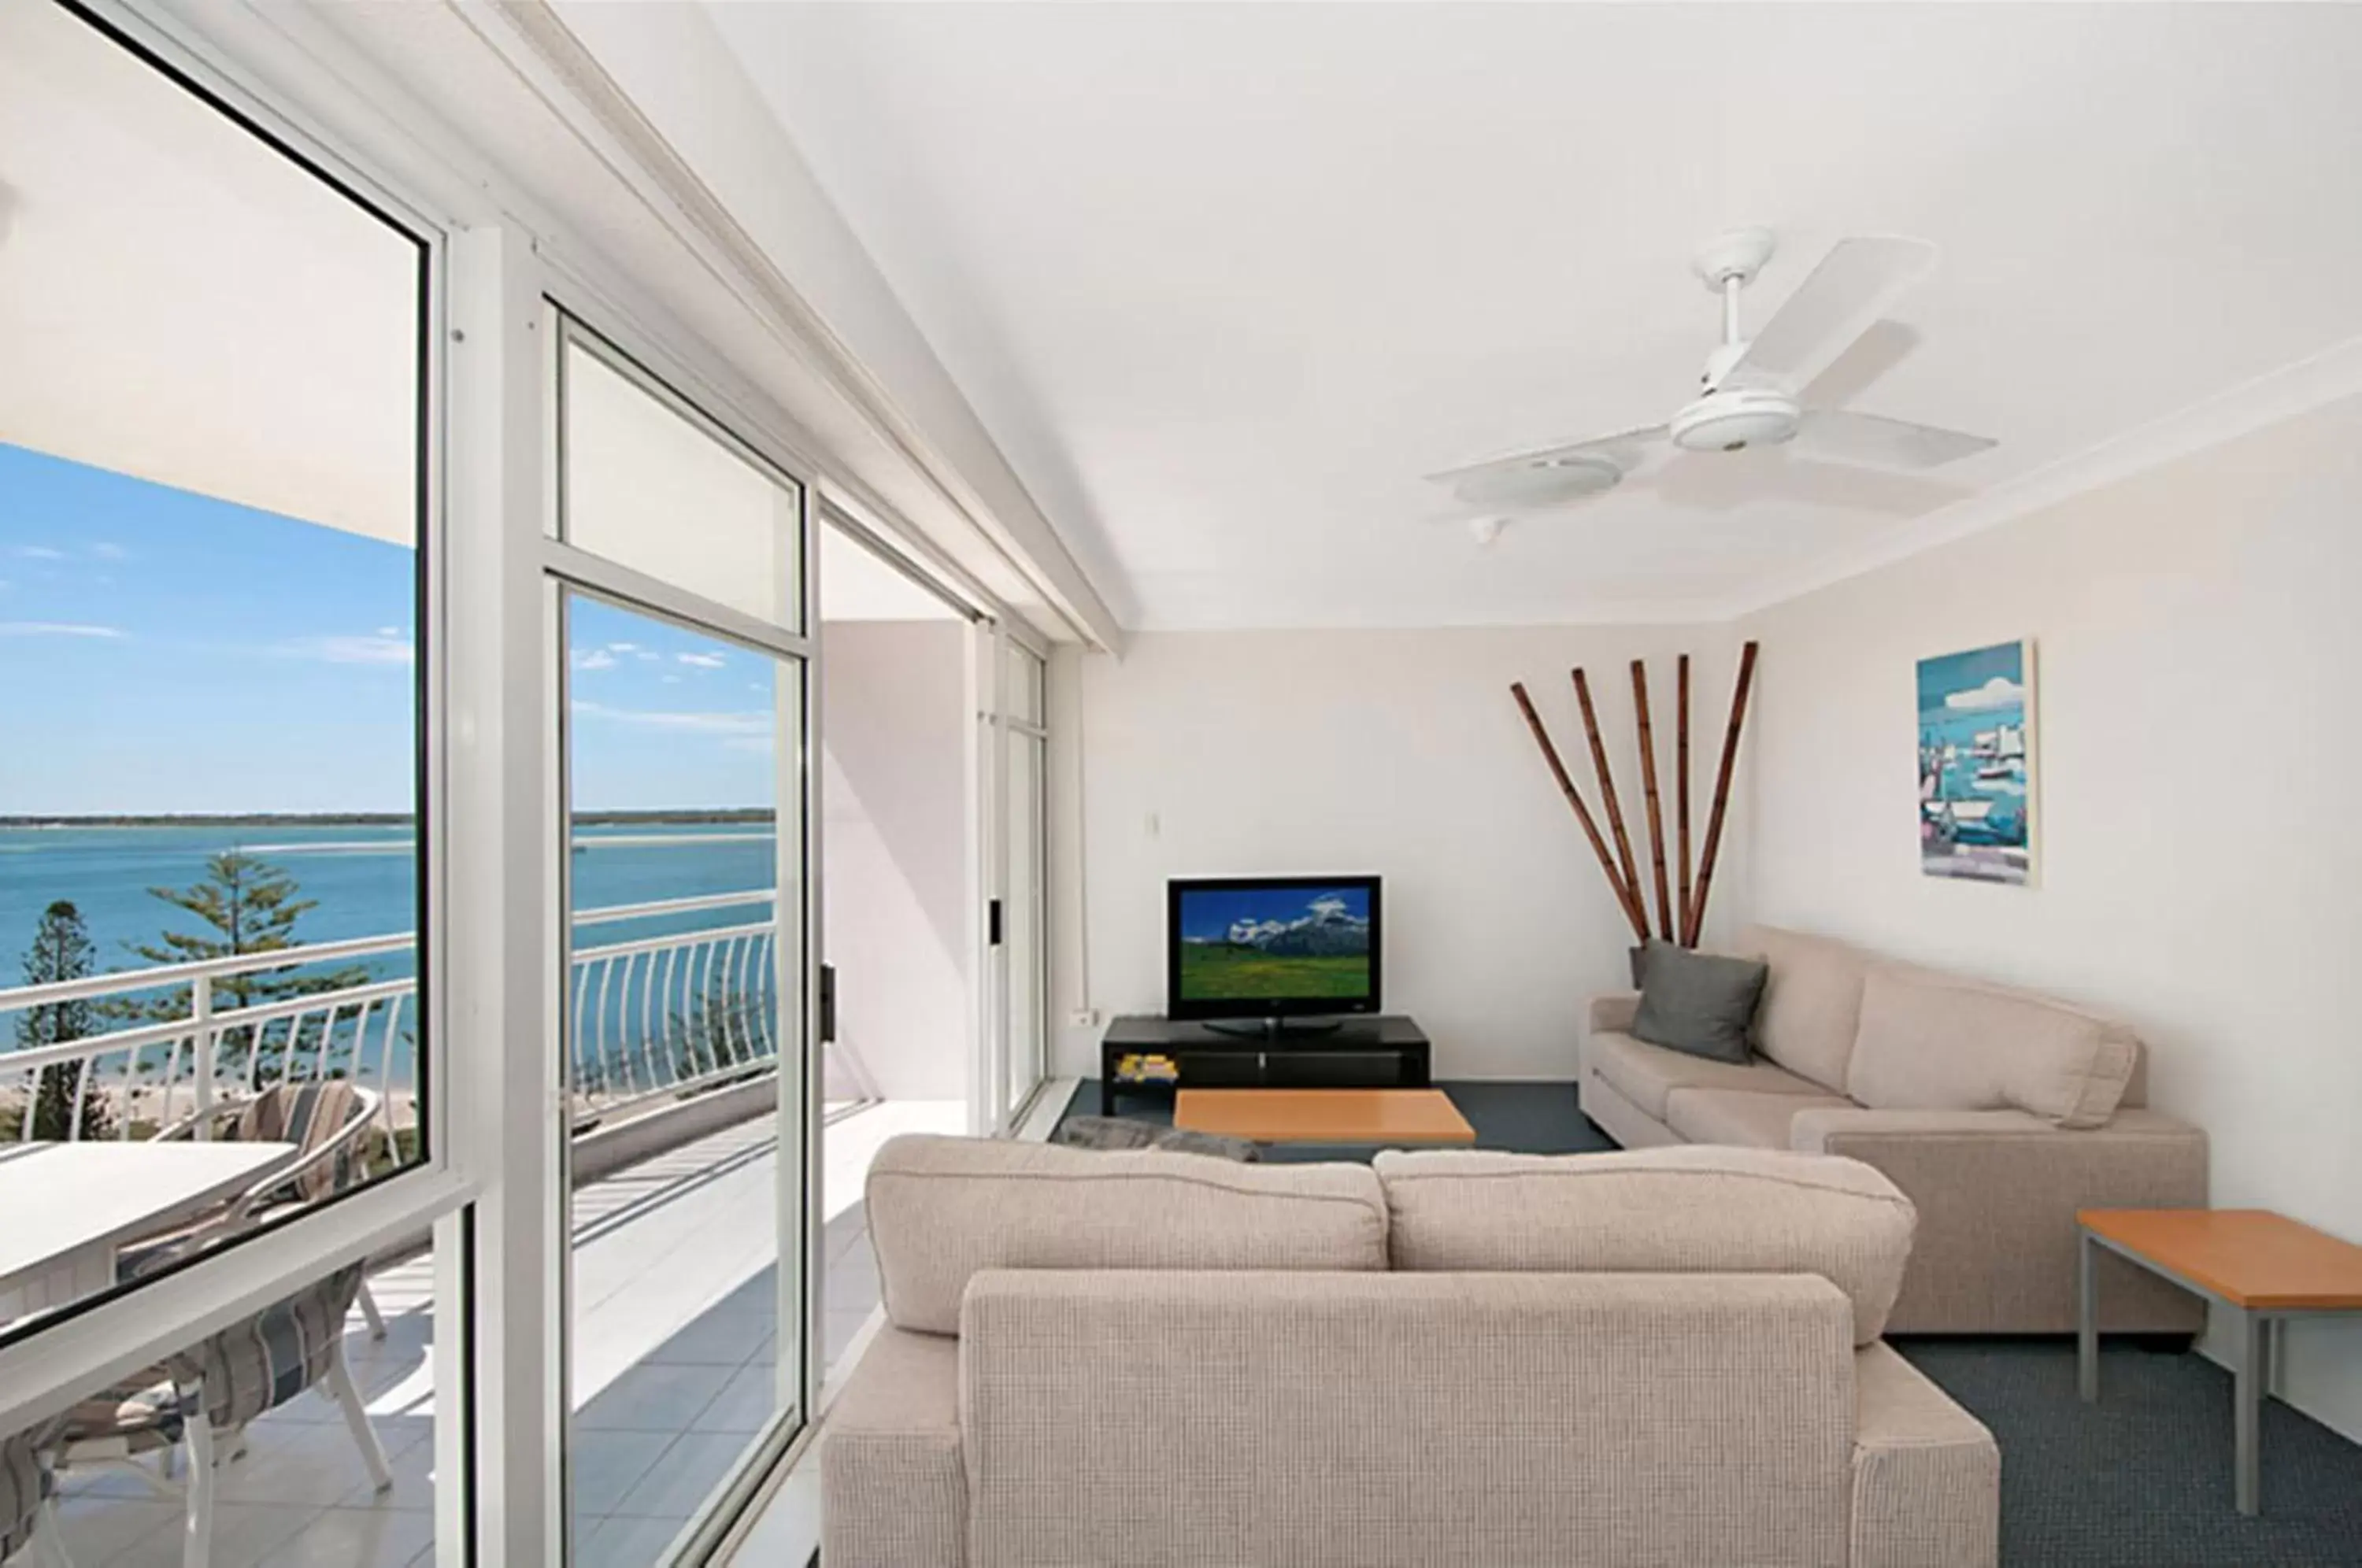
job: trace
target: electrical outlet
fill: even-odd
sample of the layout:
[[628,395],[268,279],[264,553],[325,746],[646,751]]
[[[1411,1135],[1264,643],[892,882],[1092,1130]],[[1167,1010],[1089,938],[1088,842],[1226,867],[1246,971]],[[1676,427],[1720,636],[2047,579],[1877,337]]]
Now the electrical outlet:
[[1071,1010],[1067,1017],[1068,1027],[1091,1028],[1098,1027],[1101,1021],[1101,1012],[1094,1007]]

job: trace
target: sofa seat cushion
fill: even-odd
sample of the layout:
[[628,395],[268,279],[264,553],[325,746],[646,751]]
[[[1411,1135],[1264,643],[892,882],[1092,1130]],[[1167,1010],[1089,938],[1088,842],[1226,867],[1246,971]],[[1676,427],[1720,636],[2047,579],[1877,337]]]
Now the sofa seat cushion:
[[1966,1110],[2018,1109],[2068,1129],[2104,1126],[2121,1101],[2137,1058],[2136,1040],[2128,1027],[2041,997],[1913,968],[1873,965],[1866,977],[1857,1041],[1848,1071],[1848,1097],[1871,1109]]
[[966,1529],[966,1486],[959,1419],[959,1345],[953,1340],[886,1327],[873,1340],[828,1413],[825,1440],[822,1445],[823,1558],[833,1568],[956,1568],[963,1560]]
[[1845,1093],[1848,1069],[1856,1039],[1865,973],[1871,960],[1864,951],[1837,940],[1758,924],[1742,932],[1738,950],[1762,956],[1769,969],[1754,1021],[1753,1043],[1761,1055],[1833,1093]]
[[1999,1562],[2000,1454],[1991,1431],[1888,1345],[1879,1342],[1855,1353],[1855,1410],[1849,1562],[1855,1564],[1990,1565]]
[[1650,1116],[1665,1121],[1668,1096],[1674,1088],[1722,1088],[1814,1096],[1827,1094],[1824,1088],[1759,1058],[1742,1065],[1715,1061],[1647,1043],[1627,1033],[1606,1031],[1591,1035],[1584,1049],[1587,1066]]
[[1916,1220],[1915,1208],[1893,1183],[1860,1160],[1755,1148],[1681,1146],[1610,1154],[1530,1155],[1467,1151],[1384,1152],[1374,1160],[1391,1211],[1390,1251],[1397,1272],[1459,1272],[1817,1274],[1849,1297],[1857,1344],[1878,1339],[1902,1285]]
[[1666,1121],[1672,1130],[1691,1143],[1775,1149],[1791,1148],[1791,1122],[1800,1111],[1811,1108],[1858,1110],[1851,1101],[1837,1097],[1725,1089],[1679,1088],[1669,1096]]
[[1374,1173],[1359,1164],[1262,1165],[1155,1150],[1103,1152],[1002,1140],[903,1134],[883,1144],[867,1175],[866,1210],[888,1317],[898,1328],[955,1335],[962,1297],[971,1276],[982,1269],[1177,1269],[1381,1271],[1387,1267],[1385,1200]]

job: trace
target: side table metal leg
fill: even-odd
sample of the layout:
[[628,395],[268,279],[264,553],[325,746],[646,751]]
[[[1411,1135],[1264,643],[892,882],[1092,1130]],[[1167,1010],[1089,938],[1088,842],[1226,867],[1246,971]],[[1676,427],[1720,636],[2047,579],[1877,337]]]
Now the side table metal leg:
[[2099,1390],[2096,1275],[2097,1244],[2090,1233],[2079,1231],[2078,1264],[2078,1372],[2080,1398],[2086,1403],[2096,1402]]
[[2266,1320],[2251,1309],[2232,1309],[2233,1320],[2240,1349],[2235,1376],[2235,1495],[2237,1512],[2251,1517],[2259,1511],[2259,1423],[2265,1354]]

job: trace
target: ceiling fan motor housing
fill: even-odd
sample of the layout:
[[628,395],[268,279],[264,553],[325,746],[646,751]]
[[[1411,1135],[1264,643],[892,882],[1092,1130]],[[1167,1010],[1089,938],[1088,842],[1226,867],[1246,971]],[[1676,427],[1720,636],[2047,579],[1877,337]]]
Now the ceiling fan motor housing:
[[1704,452],[1735,451],[1750,447],[1779,444],[1794,436],[1803,413],[1796,400],[1776,390],[1765,388],[1727,388],[1713,391],[1684,407],[1671,422],[1670,434],[1674,443],[1684,449]]

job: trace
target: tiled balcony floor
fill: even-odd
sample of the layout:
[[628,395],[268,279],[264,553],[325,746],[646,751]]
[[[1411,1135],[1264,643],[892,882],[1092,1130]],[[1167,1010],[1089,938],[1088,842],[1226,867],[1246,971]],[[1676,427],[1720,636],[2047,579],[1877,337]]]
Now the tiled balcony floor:
[[[656,1562],[777,1408],[776,1257],[767,1227],[747,1219],[775,1212],[777,1150],[766,1126],[756,1121],[722,1132],[583,1188],[575,1202],[575,1562],[586,1568],[643,1568]],[[325,1395],[308,1392],[250,1427],[246,1455],[221,1466],[213,1562],[219,1568],[395,1568],[433,1562],[433,1264],[425,1256],[375,1274],[370,1285],[389,1326],[385,1341],[372,1342],[358,1311],[348,1320],[347,1354],[396,1480],[389,1495],[375,1495],[337,1408]],[[833,1364],[877,1304],[877,1282],[859,1198],[868,1162],[885,1138],[901,1131],[957,1131],[964,1114],[955,1103],[886,1101],[825,1130],[822,1365]],[[61,1536],[75,1568],[178,1568],[183,1506],[116,1468],[61,1475]]]

